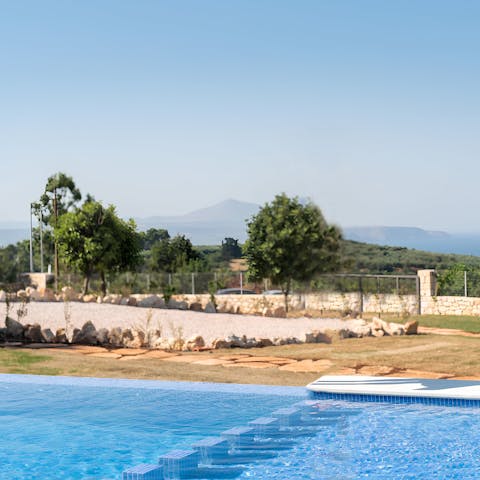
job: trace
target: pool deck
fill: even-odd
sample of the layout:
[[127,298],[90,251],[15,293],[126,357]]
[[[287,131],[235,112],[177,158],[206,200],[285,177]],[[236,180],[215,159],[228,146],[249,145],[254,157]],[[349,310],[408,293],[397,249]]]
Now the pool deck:
[[307,386],[308,390],[317,393],[378,396],[428,398],[474,400],[480,400],[480,381],[454,380],[439,380],[412,378],[350,375],[342,376],[327,376],[321,377]]

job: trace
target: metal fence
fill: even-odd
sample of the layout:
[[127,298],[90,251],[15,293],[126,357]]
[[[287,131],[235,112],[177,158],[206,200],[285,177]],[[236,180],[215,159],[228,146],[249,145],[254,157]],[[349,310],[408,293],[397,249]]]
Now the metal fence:
[[[106,276],[107,292],[128,295],[134,293],[161,293],[167,291],[178,294],[199,294],[214,293],[221,289],[232,288],[260,293],[270,290],[280,290],[281,286],[275,284],[268,280],[257,282],[250,281],[246,272],[237,272],[225,271],[221,272],[180,273],[171,274],[165,273],[140,273],[130,272]],[[366,294],[393,294],[402,295],[417,294],[419,290],[418,277],[414,275],[378,275],[356,274],[328,274],[319,276],[307,282],[293,282],[291,292],[299,294],[331,291],[332,292],[360,292]],[[72,286],[76,291],[81,291],[83,282],[82,277],[76,274],[67,274],[60,277],[59,286]],[[101,279],[95,276],[90,280],[90,291],[99,293],[101,289]]]
[[450,269],[452,270],[438,271],[437,274],[437,296],[451,296],[480,297],[480,270],[473,269],[469,270],[460,270]]

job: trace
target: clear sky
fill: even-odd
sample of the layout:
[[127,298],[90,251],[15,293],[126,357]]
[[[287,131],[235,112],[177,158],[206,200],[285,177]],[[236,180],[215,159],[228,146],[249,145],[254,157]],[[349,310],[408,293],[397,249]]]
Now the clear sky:
[[480,2],[473,0],[297,0],[130,0],[21,0],[0,0],[0,220],[27,220],[28,204],[40,196],[47,177],[60,170],[72,175],[83,193],[89,192],[102,201],[115,204],[123,217],[180,214],[230,198],[264,204],[280,192],[314,199],[328,219],[342,225],[401,225],[457,231],[480,231],[476,221],[480,207],[480,53]]

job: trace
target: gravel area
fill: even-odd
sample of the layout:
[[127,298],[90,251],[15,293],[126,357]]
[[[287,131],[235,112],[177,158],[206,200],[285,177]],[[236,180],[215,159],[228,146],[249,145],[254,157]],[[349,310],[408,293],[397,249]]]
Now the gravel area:
[[[65,304],[69,307],[71,316],[70,321],[73,326],[80,328],[86,321],[91,321],[97,329],[104,328],[120,327],[125,328],[145,327],[149,313],[152,314],[151,324],[153,328],[161,328],[163,337],[172,337],[175,329],[182,328],[183,332],[183,337],[187,339],[195,335],[202,335],[207,344],[212,342],[215,338],[224,337],[231,335],[266,338],[283,337],[296,337],[304,341],[305,334],[314,330],[339,329],[348,327],[350,322],[339,319],[292,318],[288,319],[246,315],[224,314],[210,314],[201,312],[161,309],[151,309],[146,308],[93,303],[89,304],[73,302],[67,304],[61,303],[33,302],[27,305],[27,315],[21,319],[21,323],[38,323],[44,328],[49,328],[54,332],[59,328],[65,327]],[[15,304],[11,316],[16,319],[15,308],[19,304]],[[5,315],[5,304],[3,304],[3,315]]]

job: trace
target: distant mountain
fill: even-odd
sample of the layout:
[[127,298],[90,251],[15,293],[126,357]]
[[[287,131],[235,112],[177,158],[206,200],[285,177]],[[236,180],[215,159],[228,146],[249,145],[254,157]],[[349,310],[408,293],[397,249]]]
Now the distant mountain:
[[404,247],[433,252],[442,253],[451,253],[471,255],[480,255],[480,234],[451,234],[440,231],[431,231],[413,227],[397,227],[373,226],[371,227],[348,227],[343,229],[343,234],[346,239],[362,242],[383,245]]
[[260,206],[253,203],[243,202],[232,199],[228,199],[213,206],[196,210],[184,215],[176,216],[158,216],[135,219],[140,230],[146,230],[149,228],[164,228],[168,230],[170,235],[183,234],[190,238],[193,244],[198,245],[209,245],[220,244],[225,237],[232,237],[237,239],[241,242],[246,241],[246,220],[259,211]]

